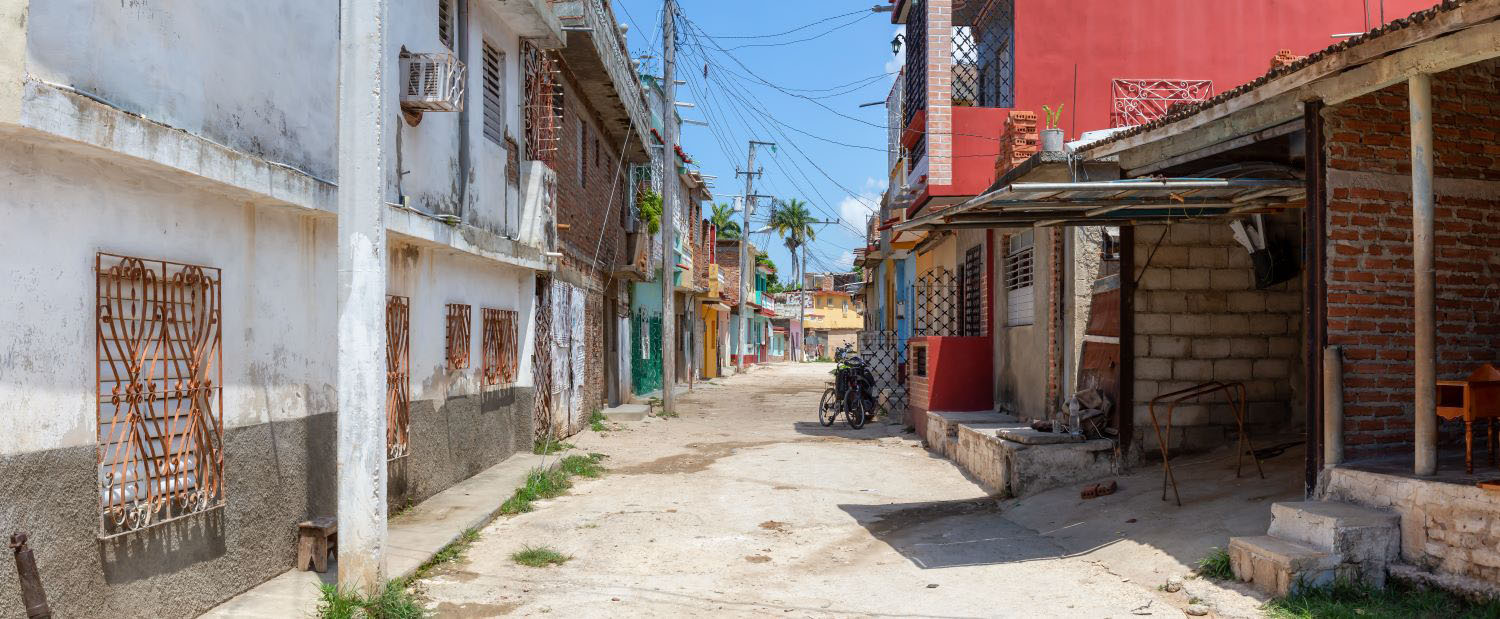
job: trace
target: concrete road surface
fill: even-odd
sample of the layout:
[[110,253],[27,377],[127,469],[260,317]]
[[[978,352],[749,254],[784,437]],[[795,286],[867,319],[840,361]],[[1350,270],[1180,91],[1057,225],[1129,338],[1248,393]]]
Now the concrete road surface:
[[[622,424],[604,434],[587,431],[569,440],[581,450],[608,454],[609,473],[598,480],[581,480],[568,495],[540,503],[537,511],[492,522],[464,557],[420,583],[429,608],[441,617],[533,616],[576,617],[689,616],[704,617],[999,617],[1178,617],[1183,615],[1155,582],[1133,582],[1082,552],[1071,555],[1048,537],[1007,519],[993,499],[949,462],[929,456],[914,436],[877,422],[855,432],[842,422],[826,430],[816,422],[816,406],[831,364],[781,364],[704,385],[677,400],[681,417]],[[509,555],[527,545],[548,545],[574,558],[560,567],[534,568],[514,564]]]

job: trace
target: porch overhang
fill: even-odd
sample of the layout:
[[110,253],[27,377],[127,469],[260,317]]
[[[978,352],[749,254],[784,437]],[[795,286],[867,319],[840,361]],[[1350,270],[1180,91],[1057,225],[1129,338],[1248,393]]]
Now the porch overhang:
[[1305,193],[1305,181],[1295,178],[1210,177],[1206,178],[1156,178],[1082,182],[1018,182],[1001,186],[964,203],[899,224],[895,230],[908,231],[976,228],[1041,227],[1059,225],[1125,225],[1160,220],[1194,219],[1271,212],[1287,208],[1301,208]]

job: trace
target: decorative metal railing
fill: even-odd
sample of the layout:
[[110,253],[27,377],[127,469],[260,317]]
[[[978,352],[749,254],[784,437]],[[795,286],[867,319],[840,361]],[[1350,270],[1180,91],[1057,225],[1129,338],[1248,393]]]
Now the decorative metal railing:
[[1111,127],[1125,127],[1145,124],[1162,117],[1175,105],[1204,101],[1213,97],[1213,83],[1209,80],[1127,79],[1115,79],[1112,83]]
[[409,455],[410,390],[409,385],[409,327],[410,305],[408,297],[388,295],[386,307],[387,363],[387,439],[388,459],[392,460]]
[[446,304],[445,356],[449,370],[467,369],[470,364],[470,323],[472,306],[467,304]]
[[589,34],[600,57],[637,134],[631,140],[637,144],[644,144],[649,137],[651,124],[648,116],[645,94],[617,26],[619,22],[615,17],[610,6],[601,0],[550,0],[553,10],[565,28]]
[[524,74],[524,127],[525,157],[531,160],[542,161],[555,170],[563,102],[563,90],[554,53],[523,41],[521,45]]
[[913,285],[914,311],[913,334],[921,336],[959,336],[959,300],[957,279],[953,272],[943,267],[935,267],[918,276]]
[[517,311],[483,308],[483,330],[482,353],[483,357],[482,378],[483,385],[498,385],[514,383],[517,376],[518,324]]

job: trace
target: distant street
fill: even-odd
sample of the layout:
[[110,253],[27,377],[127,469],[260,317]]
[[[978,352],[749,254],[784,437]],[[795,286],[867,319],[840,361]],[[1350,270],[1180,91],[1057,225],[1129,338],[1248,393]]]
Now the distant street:
[[[911,434],[891,435],[879,421],[853,432],[842,421],[827,430],[817,424],[815,410],[830,364],[782,365],[704,385],[679,400],[681,417],[632,423],[603,435],[588,431],[569,439],[582,451],[607,453],[610,472],[598,480],[580,480],[570,494],[538,504],[536,512],[496,520],[462,558],[423,583],[428,607],[441,617],[535,616],[574,617],[663,616],[882,616],[991,617],[995,616],[1124,617],[1153,599],[1155,583],[1132,584],[1086,558],[1062,558],[1062,547],[1000,515],[993,500],[948,461],[929,456]],[[559,567],[535,568],[515,564],[509,556],[527,545],[547,545],[574,558]],[[1152,617],[1179,616],[1177,609],[1155,599]]]

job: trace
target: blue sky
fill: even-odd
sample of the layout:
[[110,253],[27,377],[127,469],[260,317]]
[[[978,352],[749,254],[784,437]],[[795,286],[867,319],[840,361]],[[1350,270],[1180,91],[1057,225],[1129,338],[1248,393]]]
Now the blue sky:
[[[723,0],[680,0],[677,78],[689,82],[678,86],[677,99],[697,106],[679,109],[684,118],[707,121],[712,127],[685,125],[680,143],[706,175],[717,175],[714,187],[715,201],[730,202],[725,196],[744,193],[744,179],[734,172],[744,167],[748,139],[778,142],[774,153],[763,147],[757,152],[757,166],[765,171],[756,181],[755,193],[806,200],[815,217],[844,223],[821,226],[810,251],[808,270],[848,270],[852,249],[861,245],[864,220],[885,188],[885,107],[858,105],[886,99],[897,67],[889,46],[897,27],[889,23],[889,13],[873,14],[869,9],[879,0],[826,0],[735,2]],[[617,18],[629,25],[628,42],[632,56],[649,55],[642,67],[660,75],[662,0],[612,0]],[[756,245],[769,250],[786,281],[791,272],[791,258],[778,237],[768,233],[753,236]],[[757,209],[752,228],[763,228],[769,205]]]

